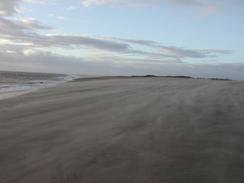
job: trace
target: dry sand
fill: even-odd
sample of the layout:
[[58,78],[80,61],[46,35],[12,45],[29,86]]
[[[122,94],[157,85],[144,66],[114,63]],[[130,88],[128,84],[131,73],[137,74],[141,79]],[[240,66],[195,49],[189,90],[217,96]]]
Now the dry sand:
[[7,183],[244,183],[244,83],[235,81],[219,81],[184,79],[150,78],[103,78],[105,79],[79,80],[14,98],[0,101],[0,183]]

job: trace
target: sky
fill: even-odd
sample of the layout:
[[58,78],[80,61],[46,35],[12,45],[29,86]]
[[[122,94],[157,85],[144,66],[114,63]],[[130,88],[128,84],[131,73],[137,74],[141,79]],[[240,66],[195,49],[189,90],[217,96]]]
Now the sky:
[[19,71],[64,73],[98,75],[142,75],[146,74],[165,75],[187,75],[197,77],[214,77],[244,80],[244,10],[244,0],[117,0],[0,0],[0,70],[12,70]]

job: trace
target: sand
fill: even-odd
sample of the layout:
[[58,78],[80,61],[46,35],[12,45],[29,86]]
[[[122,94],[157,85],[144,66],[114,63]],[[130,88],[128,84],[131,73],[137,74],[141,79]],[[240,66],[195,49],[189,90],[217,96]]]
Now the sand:
[[101,79],[83,79],[9,99],[0,101],[0,183],[7,183],[231,183],[244,183],[244,83],[236,81],[218,81],[187,79],[161,78],[103,78]]

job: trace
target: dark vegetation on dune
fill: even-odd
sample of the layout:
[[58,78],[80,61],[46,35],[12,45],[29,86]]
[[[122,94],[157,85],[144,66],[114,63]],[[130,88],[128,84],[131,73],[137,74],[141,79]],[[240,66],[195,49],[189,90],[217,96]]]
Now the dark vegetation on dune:
[[122,79],[125,78],[123,79],[132,78],[164,78],[181,79],[188,79],[209,80],[226,81],[231,81],[233,80],[222,78],[205,78],[199,77],[183,76],[185,75],[179,76],[165,76],[149,75],[134,75],[130,76],[102,76],[96,77],[78,78],[72,81],[69,82],[83,81],[87,81],[96,79],[97,80],[101,80],[117,78],[118,80],[118,78]]
[[191,79],[203,79],[214,80],[227,81],[231,81],[230,79],[224,78],[207,78],[197,77],[197,78],[189,76],[179,75],[181,76],[165,76],[149,75],[134,75],[130,77],[146,77],[150,78],[157,77],[161,78],[159,77],[164,78],[176,78]]

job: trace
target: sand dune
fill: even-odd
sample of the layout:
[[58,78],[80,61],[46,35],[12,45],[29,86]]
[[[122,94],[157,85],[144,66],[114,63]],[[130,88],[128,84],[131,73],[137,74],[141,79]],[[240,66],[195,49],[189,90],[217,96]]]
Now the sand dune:
[[0,101],[0,183],[164,183],[244,183],[244,83],[235,81],[218,81],[185,79],[163,78],[105,78],[95,79],[79,80],[14,98]]

